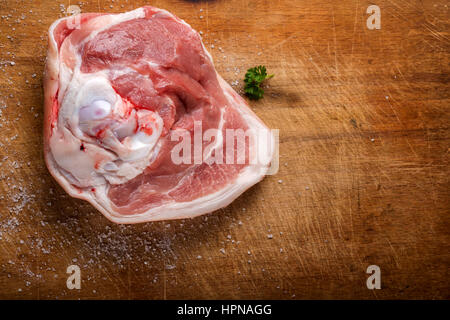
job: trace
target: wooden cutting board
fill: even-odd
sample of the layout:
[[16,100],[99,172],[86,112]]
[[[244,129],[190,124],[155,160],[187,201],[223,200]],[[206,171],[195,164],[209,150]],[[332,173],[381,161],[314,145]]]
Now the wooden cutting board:
[[[49,25],[77,1],[0,0],[0,9],[0,298],[29,299],[153,299],[240,298],[251,299],[358,298],[362,299],[409,298],[449,299],[449,216],[450,212],[449,181],[449,1],[354,0],[342,1],[285,0],[149,1],[115,0],[83,1],[82,12],[121,12],[149,4],[169,10],[203,33],[204,42],[214,58],[217,70],[240,91],[246,69],[263,63],[275,77],[270,80],[264,99],[250,103],[251,107],[271,128],[280,129],[280,166],[278,174],[267,177],[225,209],[196,219],[123,226],[111,224],[88,203],[68,197],[48,173],[43,160],[42,143],[43,102],[42,75],[46,53],[46,33]],[[366,285],[368,265],[378,265],[381,271],[381,290],[369,290]],[[66,285],[68,265],[79,265],[81,272],[81,289],[69,290]],[[372,3],[380,7],[382,28],[371,30],[367,26],[367,9]]]

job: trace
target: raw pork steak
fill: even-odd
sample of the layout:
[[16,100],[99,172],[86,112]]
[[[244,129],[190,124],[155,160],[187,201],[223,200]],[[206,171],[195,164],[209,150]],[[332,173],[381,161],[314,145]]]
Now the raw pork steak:
[[[166,11],[151,7],[144,7],[122,14],[105,14],[87,13],[58,20],[50,28],[45,84],[45,106],[44,143],[46,163],[51,174],[71,196],[89,201],[109,219],[117,223],[130,223],[192,217],[210,212],[226,206],[247,189],[262,179],[269,167],[270,160],[263,163],[251,161],[251,156],[257,147],[255,137],[267,134],[261,145],[272,156],[267,146],[273,142],[273,137],[268,129],[247,106],[245,102],[215,71],[211,57],[204,47],[199,34],[183,21]],[[238,157],[239,135],[224,138],[232,128],[251,133],[244,136],[245,155]]]

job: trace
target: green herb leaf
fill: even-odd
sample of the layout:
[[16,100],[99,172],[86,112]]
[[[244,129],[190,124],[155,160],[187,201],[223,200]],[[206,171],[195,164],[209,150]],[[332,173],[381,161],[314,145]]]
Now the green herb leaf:
[[261,99],[264,95],[264,91],[261,86],[264,80],[270,78],[274,76],[273,74],[269,75],[267,74],[266,67],[261,65],[256,67],[248,69],[244,80],[245,83],[244,90],[246,94],[250,99],[257,100]]

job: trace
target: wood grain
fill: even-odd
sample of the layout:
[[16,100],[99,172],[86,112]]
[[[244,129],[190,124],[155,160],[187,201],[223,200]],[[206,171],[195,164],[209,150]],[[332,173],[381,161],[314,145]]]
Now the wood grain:
[[[150,4],[170,10],[201,32],[220,72],[229,83],[239,80],[237,89],[241,90],[245,69],[262,63],[274,74],[263,100],[250,103],[253,109],[271,128],[280,128],[280,169],[277,175],[269,176],[225,209],[196,219],[125,226],[113,225],[87,203],[68,197],[47,172],[42,156],[42,133],[43,111],[42,75],[46,52],[46,33],[49,26],[74,1],[26,0],[0,0],[0,209],[0,298],[27,299],[223,299],[303,299],[307,298],[372,299],[449,299],[449,212],[449,14],[448,1],[417,1],[383,0],[375,1],[381,9],[381,30],[368,30],[366,25],[368,1],[273,0],[269,1],[234,0],[200,1],[154,0]],[[82,11],[120,12],[136,8],[150,1],[83,1]],[[65,269],[71,264],[79,264],[82,274],[82,290],[67,290]],[[371,263],[381,267],[382,290],[368,290],[366,269]]]

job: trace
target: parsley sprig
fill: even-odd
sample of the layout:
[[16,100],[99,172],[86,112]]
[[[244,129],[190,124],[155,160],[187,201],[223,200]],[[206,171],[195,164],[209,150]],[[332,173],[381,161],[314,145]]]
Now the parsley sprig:
[[262,98],[264,94],[264,89],[263,91],[262,85],[263,81],[270,78],[274,76],[273,74],[269,75],[267,74],[266,67],[261,65],[256,67],[248,69],[244,80],[245,83],[244,90],[246,94],[250,99],[254,100],[258,100]]

